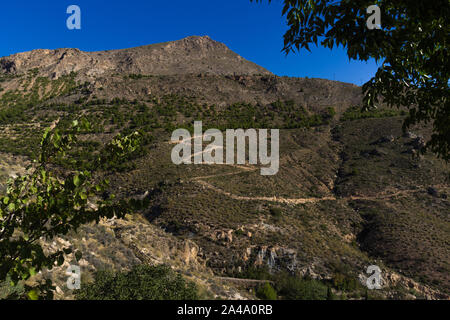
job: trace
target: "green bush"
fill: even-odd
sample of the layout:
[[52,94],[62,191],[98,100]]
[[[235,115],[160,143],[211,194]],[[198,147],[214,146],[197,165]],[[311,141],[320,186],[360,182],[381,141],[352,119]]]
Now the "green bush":
[[266,300],[277,300],[277,293],[275,289],[269,284],[271,283],[266,282],[265,284],[259,287],[256,293],[256,296],[261,299]]
[[236,274],[231,274],[231,276],[239,278],[265,280],[271,281],[276,285],[272,286],[268,281],[256,291],[256,296],[261,299],[269,300],[273,298],[287,300],[333,300],[337,298],[327,283],[323,281],[295,276],[285,272],[281,272],[273,275],[266,267],[248,267],[243,272]]
[[278,283],[279,291],[278,289],[279,294],[283,296],[283,299],[292,300],[326,300],[328,296],[328,287],[323,283],[317,280],[309,279],[303,279],[296,277],[290,276],[286,276],[281,278],[280,282]]
[[340,273],[336,273],[333,278],[333,282],[332,280],[333,285],[337,290],[342,291],[351,292],[360,289],[361,286],[356,278],[345,274]]
[[96,273],[94,282],[90,284],[82,284],[81,289],[76,291],[76,298],[79,300],[193,300],[198,299],[197,289],[194,283],[185,281],[181,275],[171,270],[170,267],[163,265],[158,266],[138,265],[133,268],[129,273],[116,273],[109,271],[100,271]]

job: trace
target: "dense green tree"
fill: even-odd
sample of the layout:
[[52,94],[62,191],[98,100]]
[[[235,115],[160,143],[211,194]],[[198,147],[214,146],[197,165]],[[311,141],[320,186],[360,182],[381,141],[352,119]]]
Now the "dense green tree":
[[[71,248],[62,248],[54,252],[45,252],[39,240],[64,235],[86,223],[94,221],[98,222],[103,217],[111,218],[115,216],[121,217],[141,207],[144,202],[135,200],[116,200],[113,195],[105,196],[108,185],[108,180],[102,180],[90,171],[65,170],[56,164],[68,156],[67,151],[77,145],[77,134],[82,130],[89,130],[89,123],[74,121],[69,129],[64,132],[57,128],[46,130],[42,138],[40,156],[28,169],[26,174],[8,182],[6,193],[0,197],[0,282],[9,278],[14,286],[21,280],[26,280],[44,268],[51,269],[56,265],[63,265],[64,256],[72,252]],[[118,136],[105,146],[104,158],[109,151],[111,157],[116,158],[118,154],[124,157],[139,148],[134,139],[139,139],[137,132],[127,136]],[[50,280],[34,288],[27,288],[29,298],[34,299],[42,297],[51,298],[53,286]],[[75,255],[77,259],[81,259],[81,254],[77,251]]]
[[[284,36],[284,46],[283,51],[287,54],[304,48],[308,50],[311,44],[320,45],[330,48],[341,45],[345,48],[350,59],[366,61],[373,58],[381,64],[374,77],[363,85],[365,108],[375,108],[380,101],[392,106],[403,106],[409,108],[409,113],[404,122],[405,129],[414,124],[422,122],[426,123],[431,122],[433,127],[433,133],[424,150],[429,149],[446,160],[450,160],[450,126],[449,77],[450,71],[448,45],[450,26],[450,1],[446,0],[420,1],[404,0],[285,0],[282,14],[286,16],[288,29]],[[372,13],[367,13],[367,8],[372,5],[376,5],[380,8],[381,18],[381,29],[369,29],[366,24]]]
[[89,284],[83,284],[80,290],[76,290],[76,297],[80,300],[193,300],[198,299],[197,288],[192,282],[188,282],[179,274],[173,271],[170,267],[162,265],[158,266],[139,265],[134,267],[130,272],[123,272],[115,273],[111,271],[100,271],[96,273],[94,282]]

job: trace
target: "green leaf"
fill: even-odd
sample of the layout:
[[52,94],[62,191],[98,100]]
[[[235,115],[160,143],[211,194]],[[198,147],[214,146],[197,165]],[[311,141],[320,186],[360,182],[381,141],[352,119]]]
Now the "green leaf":
[[36,273],[36,269],[33,267],[29,269],[29,272],[30,276],[34,276]]
[[79,187],[81,183],[81,181],[79,175],[75,175],[73,179],[74,185],[77,187]]
[[14,211],[15,209],[15,204],[14,203],[10,203],[8,206],[8,210],[10,211]]
[[28,292],[28,296],[30,300],[37,300],[39,299],[39,295],[37,291],[38,290],[32,290]]

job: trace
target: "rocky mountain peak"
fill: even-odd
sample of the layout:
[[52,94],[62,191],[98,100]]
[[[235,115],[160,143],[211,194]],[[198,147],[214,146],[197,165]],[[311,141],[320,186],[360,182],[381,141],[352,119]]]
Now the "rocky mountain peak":
[[78,49],[68,48],[62,48],[54,50],[39,49],[12,55],[8,57],[0,58],[0,73],[24,74],[37,67],[40,76],[46,76],[54,79],[77,71],[80,77],[92,78],[104,74],[118,73],[131,74],[166,75],[189,74],[203,73],[221,75],[238,74],[242,75],[271,74],[269,71],[243,58],[229,49],[225,44],[216,41],[207,36],[190,36],[180,40],[126,49],[94,52],[85,52]]

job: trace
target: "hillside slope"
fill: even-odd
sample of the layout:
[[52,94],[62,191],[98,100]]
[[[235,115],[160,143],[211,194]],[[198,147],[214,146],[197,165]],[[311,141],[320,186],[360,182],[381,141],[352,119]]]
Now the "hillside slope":
[[[406,134],[400,129],[405,112],[381,108],[373,112],[360,112],[361,90],[356,86],[329,80],[279,77],[239,57],[225,46],[206,37],[190,37],[179,41],[122,50],[86,53],[73,49],[39,50],[0,59],[0,190],[4,189],[6,178],[24,173],[24,168],[36,154],[44,128],[51,125],[64,129],[74,119],[85,116],[93,125],[92,131],[82,134],[82,145],[71,152],[77,167],[92,170],[111,181],[111,192],[122,198],[150,195],[151,207],[123,220],[102,221],[100,226],[84,226],[80,232],[57,240],[83,251],[84,281],[91,281],[93,272],[105,268],[123,270],[139,263],[166,263],[196,282],[208,293],[205,297],[228,298],[254,298],[256,280],[273,280],[281,297],[303,298],[282,287],[287,273],[291,284],[298,279],[317,279],[324,287],[329,286],[338,297],[360,299],[365,295],[365,271],[368,265],[375,264],[383,268],[384,290],[367,293],[373,298],[410,299],[449,299],[450,221],[450,186],[449,165],[429,154],[420,156],[418,150],[431,133],[427,127],[414,127]],[[171,133],[178,127],[192,128],[194,120],[202,120],[205,128],[280,128],[280,170],[276,176],[261,176],[257,165],[174,165],[171,160]],[[124,164],[112,163],[103,168],[93,167],[93,160],[103,145],[118,133],[126,134],[138,130],[143,134],[144,151]],[[71,298],[71,293],[64,290],[63,275],[54,273],[60,289],[59,298]],[[68,160],[63,166],[67,170],[74,169]]]

